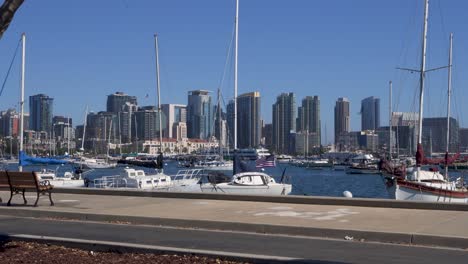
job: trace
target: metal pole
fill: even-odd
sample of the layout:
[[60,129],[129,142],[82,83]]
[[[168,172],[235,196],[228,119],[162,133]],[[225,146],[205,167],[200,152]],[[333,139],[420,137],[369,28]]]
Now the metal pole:
[[449,54],[448,75],[448,90],[447,94],[448,98],[447,107],[447,123],[446,144],[445,165],[445,177],[448,181],[448,157],[450,140],[449,135],[450,137],[450,119],[451,109],[450,105],[451,101],[452,77],[452,49],[453,37],[453,33],[451,33],[449,39]]
[[158,111],[159,127],[159,146],[161,154],[162,152],[162,123],[161,112],[160,93],[160,83],[159,66],[159,62],[158,43],[158,36],[156,33],[154,36],[155,42],[156,62],[156,68],[157,88],[158,103],[157,107]]
[[[423,27],[422,49],[420,77],[420,92],[419,115],[419,121],[418,147],[418,151],[422,146],[422,129],[423,107],[424,89],[424,85],[426,65],[426,56],[427,40],[428,20],[429,4],[429,0],[425,0],[425,7]],[[417,164],[417,180],[419,183],[420,179],[421,164]]]
[[[20,138],[20,143],[19,154],[20,156],[23,150],[23,140],[24,134],[23,136],[24,126],[24,101],[25,81],[25,53],[26,37],[24,32],[22,35],[22,58],[21,79],[21,88],[20,109],[20,132],[19,130]],[[19,170],[21,173],[22,169],[21,162],[19,157]]]
[[239,0],[236,0],[236,5],[235,26],[235,42],[234,63],[234,149],[237,149],[237,104],[238,82],[238,30],[239,8]]
[[389,81],[389,160],[393,159],[392,158],[392,81]]

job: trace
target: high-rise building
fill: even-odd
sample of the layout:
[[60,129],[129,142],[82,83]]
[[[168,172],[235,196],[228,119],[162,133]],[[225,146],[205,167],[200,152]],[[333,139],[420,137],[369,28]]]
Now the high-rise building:
[[30,116],[30,120],[29,125],[31,130],[38,131],[44,131],[50,133],[52,130],[53,103],[53,98],[50,97],[44,94],[38,94],[36,95],[30,96],[29,100]]
[[335,137],[335,143],[336,145],[340,144],[340,135],[350,132],[350,103],[348,99],[348,98],[343,97],[337,99],[334,111]]
[[304,135],[309,134],[313,134],[312,140],[314,143],[313,147],[317,147],[316,143],[318,142],[318,145],[320,145],[321,139],[321,131],[320,108],[320,101],[318,96],[306,96],[302,101],[301,107],[298,107],[297,131]]
[[240,148],[255,148],[260,146],[261,134],[261,130],[260,93],[258,92],[249,92],[241,95],[237,97],[238,106],[237,109],[237,127],[239,128],[237,132],[238,146]]
[[[423,148],[426,153],[431,153],[436,152],[443,153],[446,151],[447,117],[433,117],[431,118],[423,118],[423,132],[422,136],[423,142]],[[450,118],[449,143],[449,152],[458,152],[459,148],[459,128],[458,121],[454,118]]]
[[211,96],[208,94],[211,92],[204,90],[196,90],[188,92],[187,118],[188,138],[209,139],[213,134],[214,127],[213,124],[214,120],[214,116]]
[[173,133],[174,129],[174,127],[178,125],[180,123],[184,123],[184,125],[187,121],[187,107],[186,105],[176,104],[162,104],[161,109],[165,117],[166,122],[163,130],[163,137],[168,138],[177,138],[177,135]]
[[[160,128],[159,123],[159,114],[157,109],[153,106],[146,106],[144,107],[140,107],[138,111],[134,113],[135,117],[135,126],[136,134],[138,141],[145,140],[153,140],[159,138],[159,132]],[[165,125],[167,122],[162,114],[162,118],[161,122],[163,126],[163,132]]]
[[380,99],[373,96],[366,98],[361,101],[361,131],[370,130],[375,130],[380,127]]
[[117,92],[115,93],[107,96],[107,112],[117,113],[120,112],[125,112],[124,106],[128,103],[135,105],[138,105],[136,96],[131,96],[126,94],[122,92]]
[[0,112],[0,136],[7,137],[17,137],[19,134],[19,113],[17,113],[15,109],[7,109],[9,110]]
[[273,104],[272,118],[273,128],[273,144],[274,150],[278,153],[289,153],[290,149],[289,145],[290,131],[295,132],[296,128],[296,106],[295,97],[294,93],[283,93],[277,97],[276,103]]
[[459,136],[460,148],[460,152],[467,152],[468,150],[468,128],[460,128],[459,131]]
[[118,123],[118,130],[116,132],[123,143],[128,143],[132,142],[135,138],[135,129],[133,128],[133,124],[135,119],[134,114],[138,109],[138,105],[136,96],[131,96],[126,94],[122,92],[117,92],[113,94],[107,96],[107,112],[116,114],[118,117],[117,121]]
[[117,138],[118,134],[118,117],[115,113],[102,111],[97,113],[91,112],[87,115],[86,121],[85,138],[85,149],[91,149],[98,153],[106,153],[109,137],[112,143],[119,140]]

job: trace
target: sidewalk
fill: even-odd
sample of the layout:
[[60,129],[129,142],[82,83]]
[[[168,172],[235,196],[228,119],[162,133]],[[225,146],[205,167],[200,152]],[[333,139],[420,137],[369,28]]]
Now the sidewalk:
[[[468,211],[450,211],[367,207],[260,202],[215,200],[142,197],[53,193],[55,206],[49,206],[47,197],[42,197],[39,203],[39,207],[23,206],[21,196],[17,195],[13,200],[14,206],[7,207],[5,203],[10,193],[0,191],[3,202],[0,206],[0,215],[10,215],[24,217],[47,217],[93,221],[98,221],[169,226],[187,228],[198,228],[222,230],[334,238],[343,239],[347,236],[357,240],[442,246],[447,247],[468,248]],[[27,193],[26,197],[30,205],[35,199],[34,193]]]

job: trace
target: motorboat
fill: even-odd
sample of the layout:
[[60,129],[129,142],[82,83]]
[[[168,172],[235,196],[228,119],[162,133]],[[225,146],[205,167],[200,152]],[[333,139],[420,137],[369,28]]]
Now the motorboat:
[[265,173],[261,172],[244,172],[233,175],[230,182],[214,183],[207,181],[200,183],[200,190],[204,192],[232,194],[247,195],[287,195],[291,193],[292,188],[291,184],[277,183],[272,177]]
[[68,188],[85,187],[85,180],[81,178],[81,175],[70,172],[69,171],[65,172],[63,176],[58,176],[57,174],[57,170],[44,169],[36,173],[37,175],[41,181],[45,181],[45,180],[49,181],[50,184],[56,187],[64,188]]
[[168,189],[171,185],[171,177],[159,171],[153,174],[146,174],[145,171],[127,167],[118,175],[108,176],[104,176],[93,180],[93,187],[98,188],[132,188],[146,190]]

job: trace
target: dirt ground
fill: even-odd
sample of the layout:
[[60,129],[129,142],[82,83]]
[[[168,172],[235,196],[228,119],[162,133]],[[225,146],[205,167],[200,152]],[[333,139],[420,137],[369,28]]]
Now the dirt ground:
[[15,264],[20,263],[24,264],[35,263],[60,264],[68,263],[66,264],[103,263],[126,263],[124,264],[143,263],[197,263],[236,264],[245,262],[237,262],[224,260],[220,258],[213,258],[191,255],[168,255],[146,254],[126,253],[104,252],[99,252],[87,251],[79,249],[53,245],[37,243],[15,241],[0,244],[0,263],[8,263]]

